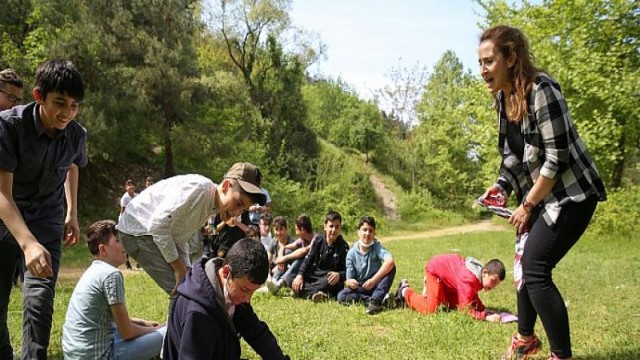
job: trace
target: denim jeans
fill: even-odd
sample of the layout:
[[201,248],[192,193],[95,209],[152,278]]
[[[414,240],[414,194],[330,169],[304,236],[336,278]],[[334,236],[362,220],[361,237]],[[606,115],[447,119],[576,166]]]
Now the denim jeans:
[[353,289],[346,287],[338,293],[337,300],[340,302],[349,302],[370,301],[370,299],[375,299],[379,301],[383,300],[385,296],[389,291],[394,280],[396,272],[396,267],[394,266],[390,272],[378,282],[374,288],[370,290],[366,290],[361,285],[357,289]]
[[[54,306],[55,288],[61,255],[61,241],[57,239],[41,244],[50,252],[54,276],[50,278],[40,278],[32,276],[29,271],[24,271],[23,296],[23,310],[22,359],[46,359],[50,338]],[[13,275],[17,264],[24,255],[13,237],[9,235],[0,241],[0,360],[13,359],[13,349],[11,345],[7,324],[8,316],[8,304],[13,284]]]
[[166,333],[167,327],[164,326],[153,331],[133,339],[125,340],[121,337],[118,331],[115,332],[113,354],[113,360],[146,360],[159,356],[162,347],[163,339]]

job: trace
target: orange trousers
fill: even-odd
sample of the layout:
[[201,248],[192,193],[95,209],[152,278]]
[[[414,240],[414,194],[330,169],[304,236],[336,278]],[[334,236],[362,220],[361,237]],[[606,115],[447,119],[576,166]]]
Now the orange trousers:
[[444,291],[439,278],[427,272],[425,284],[427,291],[427,295],[423,297],[422,293],[416,292],[413,288],[409,287],[406,288],[404,297],[408,307],[423,314],[427,314],[434,313],[440,304],[447,304],[446,298],[444,295]]

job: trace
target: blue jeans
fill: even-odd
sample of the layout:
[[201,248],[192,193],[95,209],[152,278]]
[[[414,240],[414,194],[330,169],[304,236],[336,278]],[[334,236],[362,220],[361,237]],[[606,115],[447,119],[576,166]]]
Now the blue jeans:
[[159,356],[162,347],[163,339],[166,333],[167,327],[164,326],[153,331],[133,339],[125,340],[121,337],[118,331],[115,332],[114,341],[114,346],[112,354],[113,360],[147,360]]
[[285,282],[290,289],[295,278],[298,274],[298,272],[304,259],[304,258],[305,257],[294,260],[289,266],[289,267],[286,271],[281,277]]
[[[50,278],[40,278],[32,276],[28,271],[24,271],[23,296],[23,312],[22,359],[47,359],[47,351],[49,344],[54,306],[55,286],[59,269],[61,254],[61,239],[56,239],[41,244],[50,252],[54,276]],[[24,255],[14,238],[9,234],[4,238],[0,240],[0,360],[13,359],[13,349],[11,345],[7,324],[8,314],[8,304],[13,284],[13,276],[16,266]]]
[[340,291],[337,296],[337,300],[340,302],[356,302],[363,301],[367,302],[373,299],[375,299],[381,302],[389,291],[394,280],[396,272],[396,267],[394,266],[388,274],[379,281],[373,289],[367,290],[360,286],[356,289],[352,289],[347,287]]

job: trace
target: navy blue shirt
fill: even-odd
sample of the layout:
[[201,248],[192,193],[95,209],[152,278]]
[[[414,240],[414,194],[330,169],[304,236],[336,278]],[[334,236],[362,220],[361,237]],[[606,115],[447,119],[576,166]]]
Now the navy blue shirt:
[[[86,143],[86,130],[75,121],[71,121],[64,130],[60,131],[52,138],[47,135],[39,118],[39,106],[35,101],[29,104],[17,106],[9,110],[0,112],[0,168],[13,173],[13,198],[30,230],[40,242],[61,239],[63,234],[63,215],[65,199],[64,184],[68,170],[73,163],[82,168],[87,164]],[[6,235],[6,228],[0,220],[0,229]]]

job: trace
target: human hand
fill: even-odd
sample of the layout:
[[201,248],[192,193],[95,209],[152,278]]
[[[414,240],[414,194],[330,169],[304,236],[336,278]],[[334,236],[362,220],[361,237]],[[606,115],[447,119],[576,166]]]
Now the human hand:
[[370,290],[374,288],[376,284],[376,282],[372,279],[370,279],[363,283],[362,287],[366,290]]
[[495,314],[487,315],[485,319],[486,321],[493,322],[500,322],[501,319],[500,314],[496,313]]
[[506,204],[508,197],[504,190],[499,187],[495,185],[493,185],[487,189],[484,194],[480,197],[486,205],[490,205],[504,207]]
[[177,293],[177,288],[179,284],[186,275],[187,270],[183,262],[179,258],[169,264],[173,269],[175,281],[175,285],[171,293],[173,295]]
[[78,240],[78,235],[80,231],[78,222],[77,217],[67,215],[67,217],[65,220],[64,233],[62,241],[65,246],[73,246],[77,244]]
[[23,249],[25,260],[25,264],[28,270],[33,276],[43,278],[54,276],[53,275],[51,256],[49,252],[41,244],[36,241],[33,241]]
[[358,288],[359,284],[355,279],[347,279],[345,282],[345,286],[351,289],[355,289],[354,290]]
[[335,272],[329,272],[327,276],[328,283],[331,285],[336,285],[340,279],[340,277],[339,273]]
[[295,293],[299,293],[302,290],[303,286],[303,278],[301,275],[297,275],[292,284],[292,289]]
[[513,225],[516,229],[518,234],[522,233],[527,225],[531,217],[531,213],[526,211],[522,205],[514,210],[512,215],[508,220],[509,223]]
[[279,270],[284,272],[285,270],[286,272],[286,264],[284,263],[278,263],[277,266]]

